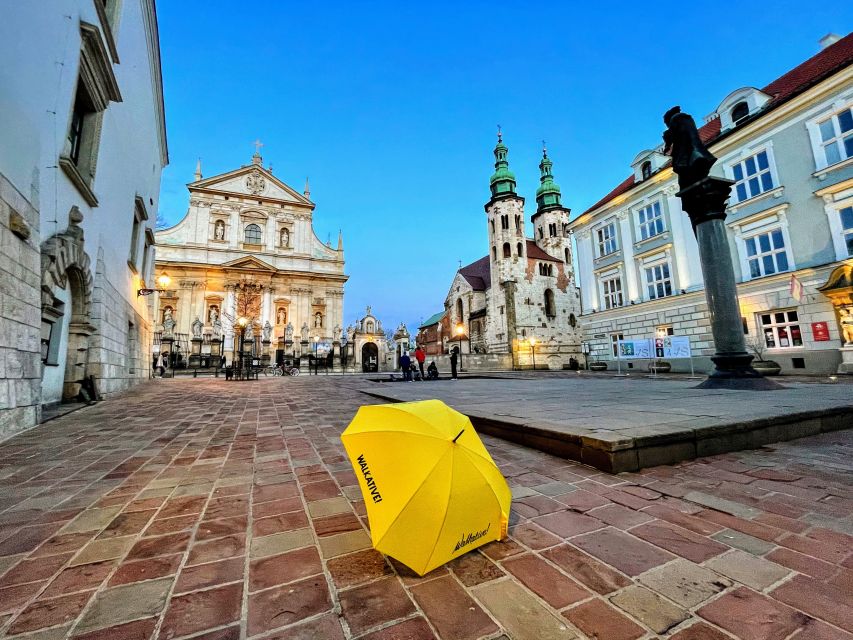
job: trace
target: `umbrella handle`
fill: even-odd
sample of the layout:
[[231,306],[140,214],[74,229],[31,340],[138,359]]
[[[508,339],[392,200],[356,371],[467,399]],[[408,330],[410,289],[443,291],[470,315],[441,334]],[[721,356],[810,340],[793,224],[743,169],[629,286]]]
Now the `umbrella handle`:
[[464,430],[465,429],[461,430],[453,440],[453,443],[456,443],[457,439],[461,436],[464,431]]

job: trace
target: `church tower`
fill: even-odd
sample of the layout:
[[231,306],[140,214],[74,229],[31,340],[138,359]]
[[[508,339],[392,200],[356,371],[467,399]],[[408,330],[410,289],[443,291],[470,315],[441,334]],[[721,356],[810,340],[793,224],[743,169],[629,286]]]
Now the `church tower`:
[[561,205],[561,191],[559,187],[554,181],[552,171],[552,162],[547,155],[547,148],[543,147],[543,158],[539,165],[540,171],[540,185],[536,192],[537,212],[530,218],[533,224],[536,244],[549,255],[563,262],[567,272],[571,270],[571,245],[567,230],[568,226],[570,210]]
[[502,140],[502,135],[499,128],[497,145],[494,150],[495,160],[495,171],[490,180],[491,197],[485,208],[487,218],[491,283],[490,310],[491,326],[487,329],[490,342],[494,351],[511,350],[516,331],[516,307],[515,298],[516,284],[524,279],[527,266],[527,250],[524,232],[524,199],[516,193],[516,182],[514,174],[509,170],[508,149]]

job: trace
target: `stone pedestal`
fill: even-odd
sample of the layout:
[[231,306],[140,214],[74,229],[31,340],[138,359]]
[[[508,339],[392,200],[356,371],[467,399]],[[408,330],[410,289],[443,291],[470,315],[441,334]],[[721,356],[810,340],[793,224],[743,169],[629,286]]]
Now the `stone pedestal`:
[[715,371],[698,388],[722,388],[761,390],[782,389],[781,385],[763,377],[750,366],[753,358],[746,350],[731,254],[724,222],[726,216],[725,207],[734,181],[712,177],[707,177],[676,193],[681,199],[683,208],[690,218],[698,244],[708,306],[716,352],[711,358],[715,365]]
[[[174,335],[171,334],[167,335],[162,335],[160,342],[160,354],[167,354],[164,358],[165,364],[168,374],[172,373],[174,364]],[[163,376],[168,375],[165,372]]]
[[193,337],[191,340],[191,351],[189,357],[188,364],[189,368],[198,368],[201,364],[201,349],[203,341],[203,337]]
[[845,345],[839,350],[842,357],[842,361],[838,369],[838,374],[853,374],[853,345]]
[[260,359],[261,357],[261,366],[269,366],[271,359],[270,350],[271,340],[262,340],[262,349]]

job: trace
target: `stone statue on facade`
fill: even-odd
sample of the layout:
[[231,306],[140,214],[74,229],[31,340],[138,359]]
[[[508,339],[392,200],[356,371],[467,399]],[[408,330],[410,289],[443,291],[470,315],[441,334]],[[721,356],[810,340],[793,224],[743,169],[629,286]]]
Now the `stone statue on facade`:
[[166,335],[173,335],[176,323],[172,314],[172,307],[166,307],[164,311],[163,324],[163,333]]
[[209,312],[209,324],[215,326],[218,321],[218,315],[219,317],[218,311],[216,306],[211,306]]
[[309,332],[310,334],[308,323],[306,322],[302,324],[301,334],[301,338],[303,341],[307,341],[309,337]]
[[339,342],[341,337],[342,331],[340,325],[336,325],[333,330],[333,337],[334,341],[338,341]]
[[285,324],[286,316],[286,312],[284,308],[279,308],[277,315],[277,324],[281,325]]
[[716,161],[716,157],[709,152],[701,140],[693,118],[686,113],[682,113],[679,106],[675,106],[666,112],[663,118],[667,128],[663,135],[665,153],[670,152],[672,159],[673,170],[678,176],[679,188],[683,190],[708,176],[711,168]]
[[840,323],[842,331],[842,336],[845,347],[853,347],[853,307],[843,307],[839,309],[840,319]]
[[215,320],[214,319],[212,323],[213,331],[214,335],[218,337],[222,335],[222,325],[221,321],[217,316]]
[[225,226],[224,222],[222,220],[218,220],[215,224],[214,231],[214,240],[224,240]]
[[285,340],[288,341],[292,341],[293,339],[293,333],[294,329],[292,324],[288,323],[286,326],[285,331]]
[[269,342],[270,338],[273,328],[268,319],[264,325],[262,329],[263,339],[264,342]]
[[352,342],[354,339],[355,333],[355,329],[356,328],[351,325],[349,325],[346,330],[346,333],[349,341]]
[[199,338],[202,336],[202,332],[203,324],[198,316],[192,324],[191,327],[193,338]]

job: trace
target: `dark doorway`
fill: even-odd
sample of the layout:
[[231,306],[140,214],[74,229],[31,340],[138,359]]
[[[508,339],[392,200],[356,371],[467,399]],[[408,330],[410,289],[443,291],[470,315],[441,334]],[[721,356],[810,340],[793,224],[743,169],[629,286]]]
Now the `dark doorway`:
[[363,346],[361,351],[362,367],[363,372],[369,373],[378,372],[378,348],[376,344],[371,342],[367,342]]

